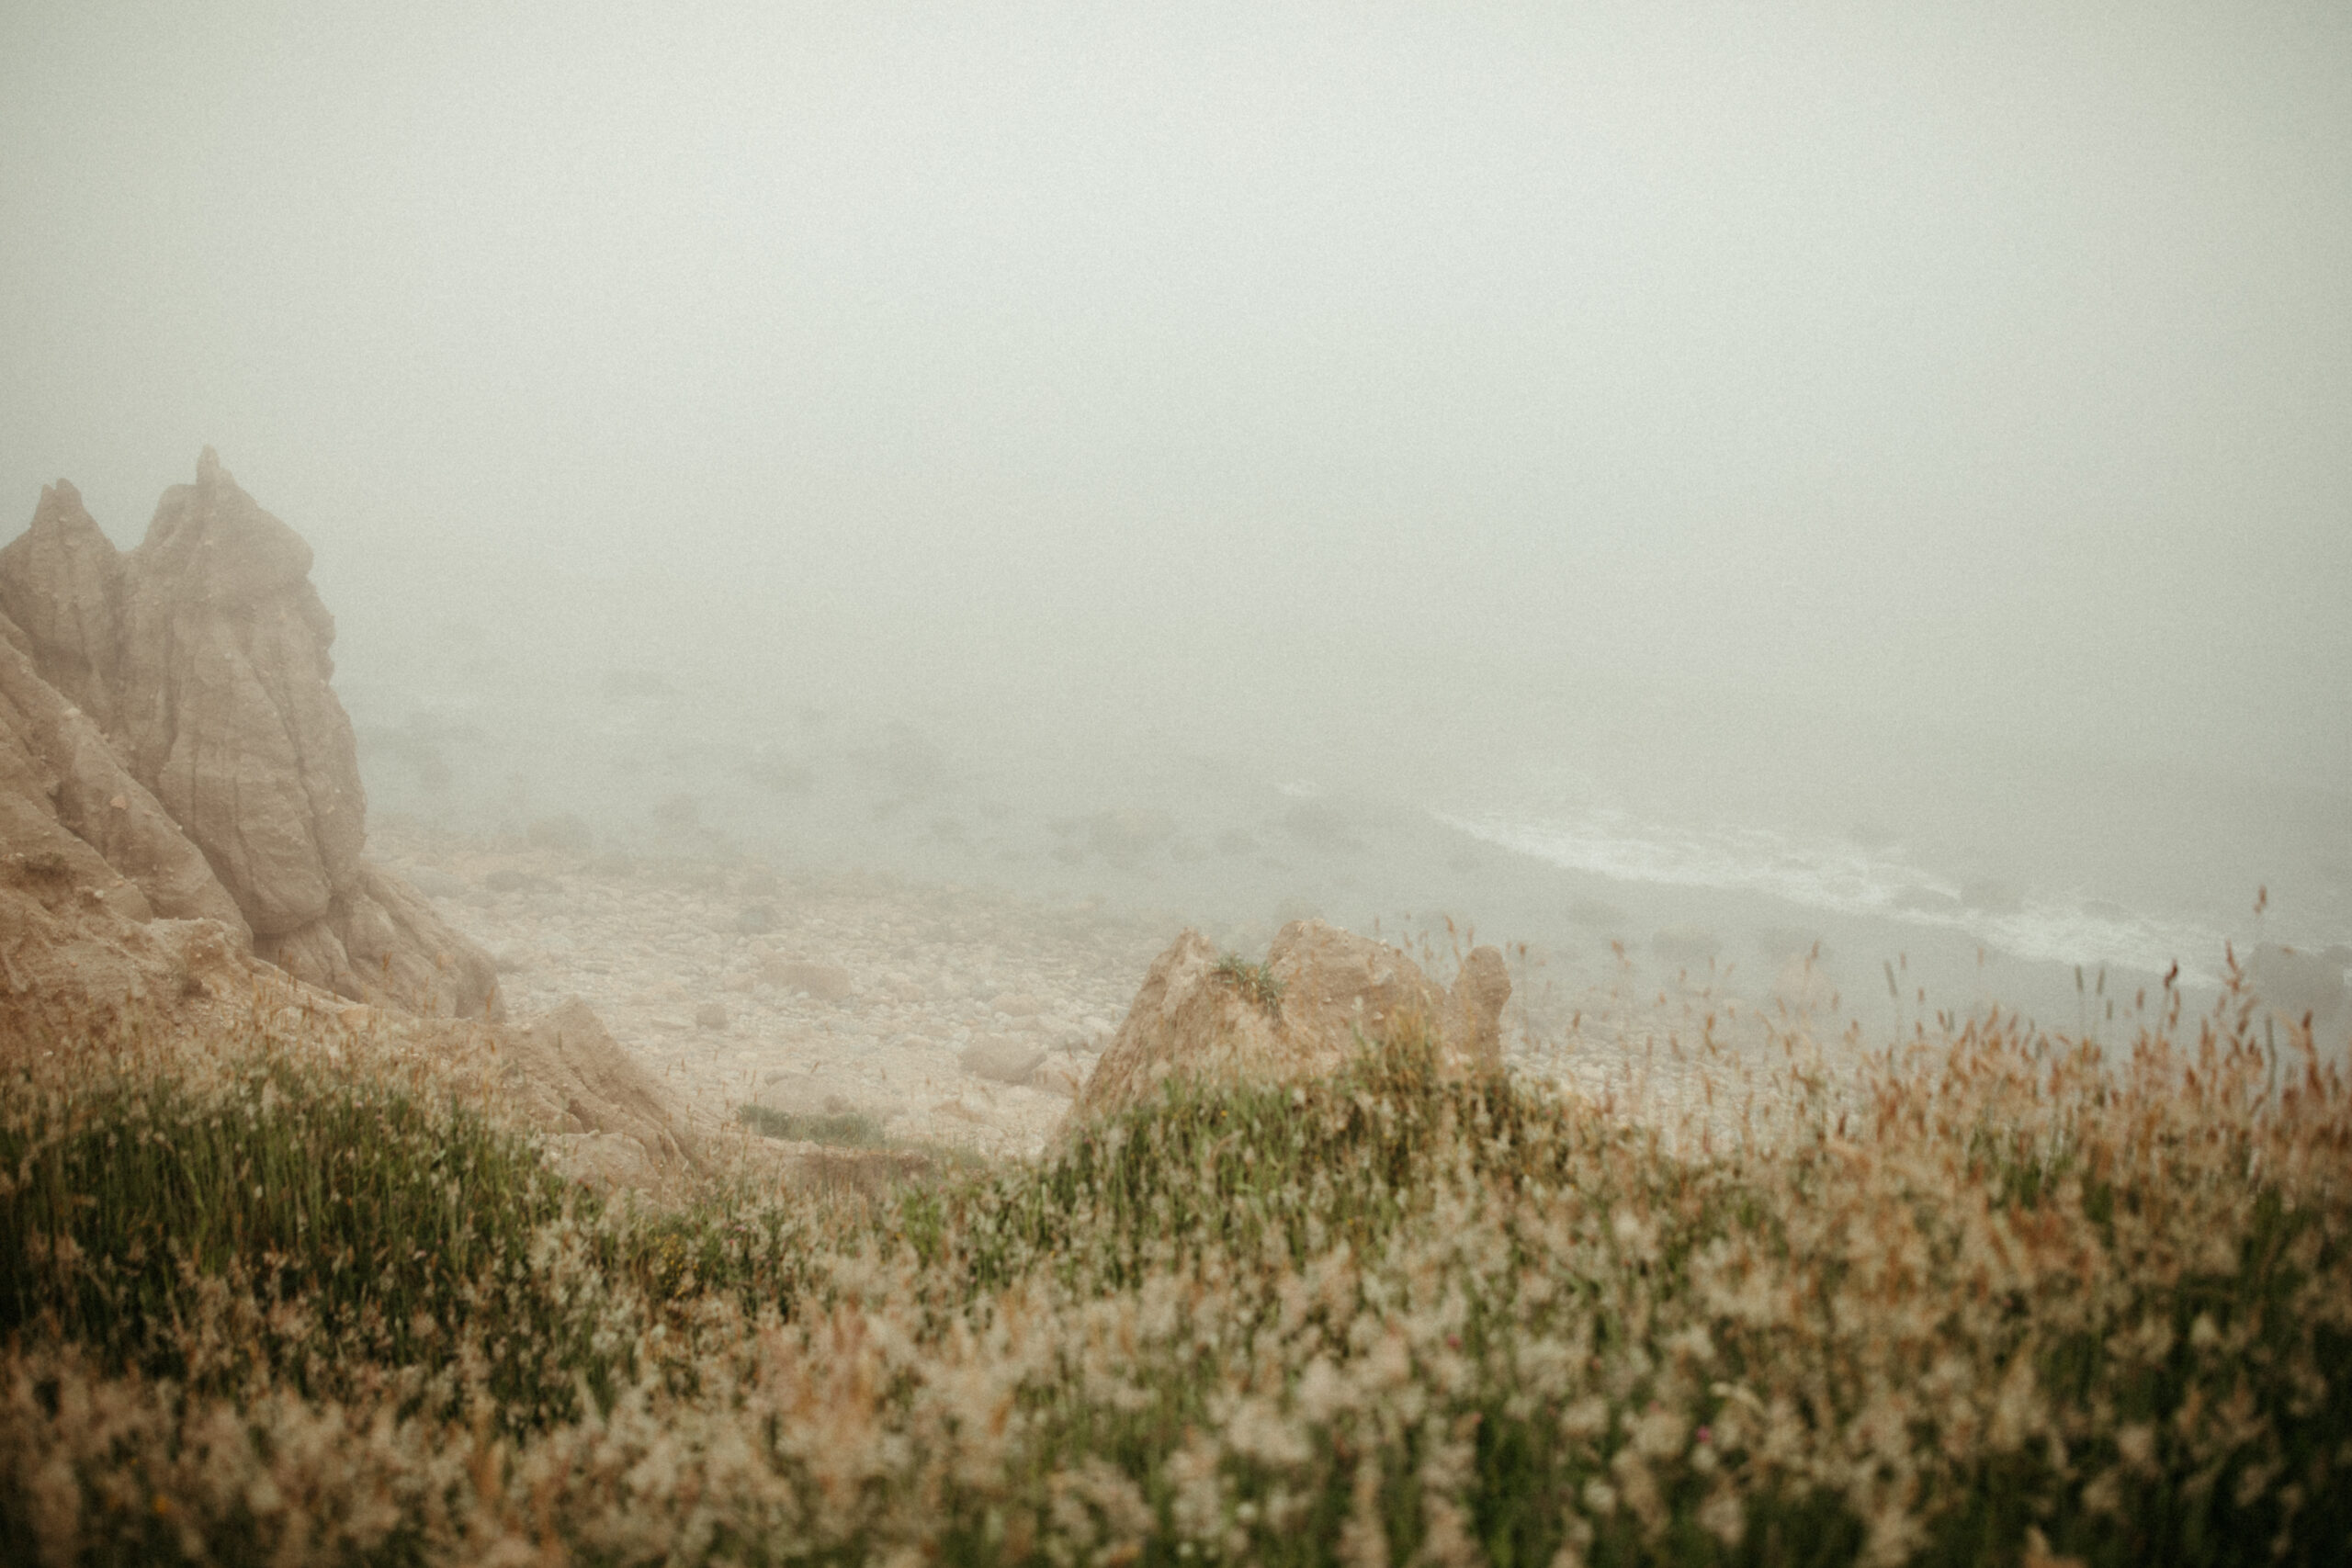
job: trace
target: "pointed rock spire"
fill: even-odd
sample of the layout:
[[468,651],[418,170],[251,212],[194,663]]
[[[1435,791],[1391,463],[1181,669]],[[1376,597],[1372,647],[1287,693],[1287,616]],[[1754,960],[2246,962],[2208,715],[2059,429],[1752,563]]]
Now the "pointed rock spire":
[[352,726],[331,687],[333,623],[308,578],[312,554],[298,535],[238,488],[208,447],[196,483],[166,490],[143,543],[126,558],[116,728],[132,767],[204,852],[260,938],[286,933],[322,918],[336,893],[354,885],[363,841],[365,804]]
[[45,488],[28,532],[0,550],[0,610],[32,640],[35,665],[42,678],[104,728],[112,722],[112,688],[118,658],[123,567],[120,555],[88,513],[75,486],[62,479]]

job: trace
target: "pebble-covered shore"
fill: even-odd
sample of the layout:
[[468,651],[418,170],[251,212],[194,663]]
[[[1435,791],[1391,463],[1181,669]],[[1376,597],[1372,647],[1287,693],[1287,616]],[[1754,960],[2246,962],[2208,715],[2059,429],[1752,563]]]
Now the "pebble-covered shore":
[[[1049,908],[952,885],[925,887],[864,874],[785,876],[758,866],[722,867],[582,857],[537,847],[491,844],[406,826],[371,833],[371,850],[424,890],[450,922],[493,954],[508,1014],[526,1020],[576,996],[592,1005],[616,1040],[666,1082],[706,1126],[738,1122],[747,1103],[803,1114],[868,1114],[895,1139],[947,1143],[998,1155],[1038,1148],[1069,1106],[1065,1085],[1110,1041],[1149,961],[1171,934],[1101,910]],[[995,1082],[965,1066],[998,1043],[997,1058],[1044,1057],[1031,1083]]]

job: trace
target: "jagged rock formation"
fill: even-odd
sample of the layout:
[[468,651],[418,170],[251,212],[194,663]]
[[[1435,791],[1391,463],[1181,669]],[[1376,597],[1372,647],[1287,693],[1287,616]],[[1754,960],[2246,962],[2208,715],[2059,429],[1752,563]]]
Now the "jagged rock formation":
[[246,496],[207,448],[195,483],[166,490],[143,542],[125,559],[114,728],[132,767],[204,852],[261,939],[281,938],[325,919],[335,894],[356,879],[365,836],[365,802],[352,728],[331,687],[334,623],[309,580],[312,553],[297,534]]
[[[29,531],[0,552],[0,606],[20,629],[17,649],[66,705],[104,728],[103,746],[69,724],[50,749],[52,772],[65,751],[82,760],[58,775],[70,783],[106,774],[105,759],[142,789],[50,789],[58,821],[141,887],[156,913],[219,918],[249,933],[255,953],[304,981],[350,998],[416,1012],[471,1016],[495,1010],[495,975],[488,956],[448,929],[419,895],[363,858],[366,805],[351,724],[332,690],[334,623],[309,579],[312,554],[300,537],[248,496],[206,448],[194,483],[166,490],[142,544],[119,555],[64,480],[46,489]],[[170,852],[162,824],[200,853],[204,878]],[[143,876],[99,840],[120,840],[126,857],[169,867]],[[88,801],[128,799],[120,823]]]
[[1511,990],[1500,952],[1482,946],[1467,956],[1451,991],[1431,982],[1408,954],[1395,948],[1311,919],[1284,925],[1271,945],[1261,977],[1234,972],[1198,931],[1187,930],[1155,961],[1118,1034],[1091,1074],[1071,1111],[1073,1124],[1148,1100],[1175,1073],[1222,1081],[1290,1082],[1329,1076],[1364,1041],[1389,1038],[1403,1026],[1423,1027],[1435,1036],[1442,1069],[1461,1074],[1499,1070],[1499,1016]]
[[613,1186],[661,1186],[701,1163],[697,1146],[662,1089],[577,1001],[527,1029],[476,1021],[497,1012],[491,959],[448,928],[417,890],[364,857],[365,807],[351,724],[331,689],[333,622],[309,580],[309,547],[238,488],[208,448],[194,483],[167,490],[142,545],[119,555],[64,480],[44,490],[31,529],[0,551],[0,1051],[73,1048],[119,1023],[151,1040],[233,1032],[267,1015],[358,1038],[388,1027],[413,1045],[452,1057],[487,1053],[510,1103],[554,1136],[559,1159],[584,1179]]
[[51,685],[103,728],[113,721],[113,689],[119,629],[122,565],[119,553],[87,512],[75,487],[62,479],[44,489],[28,531],[0,551],[0,609],[29,639],[25,650]]

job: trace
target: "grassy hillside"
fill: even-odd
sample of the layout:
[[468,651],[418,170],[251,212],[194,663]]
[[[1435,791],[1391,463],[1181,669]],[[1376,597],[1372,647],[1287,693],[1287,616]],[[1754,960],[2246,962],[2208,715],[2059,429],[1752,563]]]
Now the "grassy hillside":
[[19,1063],[0,1088],[0,1562],[2199,1562],[2343,1561],[2352,1536],[2352,1103],[2339,1079],[2265,1043],[2242,1010],[2152,1028],[2126,1057],[1993,1024],[1878,1063],[1859,1085],[1834,1084],[1795,1044],[1772,1082],[1720,1082],[1710,1111],[1668,1125],[1514,1081],[1441,1081],[1417,1042],[1369,1050],[1343,1078],[1307,1089],[1176,1090],[1030,1163],[789,1190],[742,1174],[663,1211],[603,1202],[555,1178],[529,1137],[422,1064],[372,1065],[254,1031],[197,1057],[111,1045]]

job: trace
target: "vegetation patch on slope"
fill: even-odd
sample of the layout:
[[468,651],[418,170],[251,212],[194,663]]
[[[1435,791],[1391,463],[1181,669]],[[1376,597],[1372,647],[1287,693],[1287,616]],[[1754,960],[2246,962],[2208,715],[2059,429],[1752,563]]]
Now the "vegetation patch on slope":
[[0,1088],[0,1511],[28,1525],[0,1541],[0,1561],[169,1560],[1069,1562],[2199,1562],[2338,1561],[2352,1544],[2352,1100],[2315,1061],[2279,1063],[2235,1003],[2190,1035],[2166,1020],[2123,1058],[1996,1021],[1875,1064],[1858,1087],[1834,1084],[1797,1051],[1774,1083],[1724,1082],[1711,1113],[1663,1125],[1509,1079],[1441,1077],[1426,1041],[1372,1047],[1332,1082],[1298,1088],[1166,1089],[1158,1102],[1071,1134],[1044,1158],[853,1191],[729,1178],[676,1208],[601,1202],[553,1178],[526,1135],[424,1075],[386,1074],[254,1042],[228,1042],[198,1072],[150,1056],[21,1064]]

